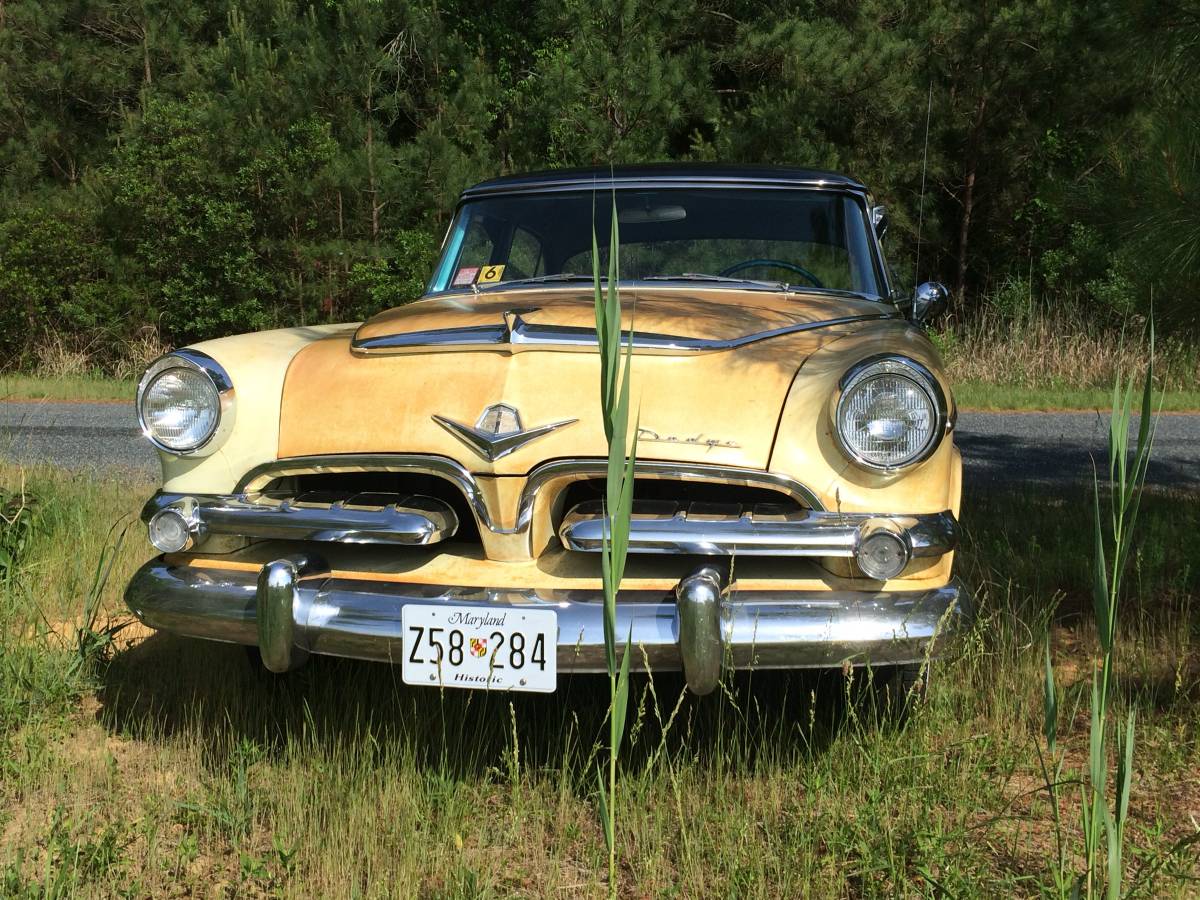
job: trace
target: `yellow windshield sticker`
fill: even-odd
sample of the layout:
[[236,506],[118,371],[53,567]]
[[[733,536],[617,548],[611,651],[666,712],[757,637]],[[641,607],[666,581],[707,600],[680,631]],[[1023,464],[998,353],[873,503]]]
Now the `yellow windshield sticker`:
[[482,267],[475,283],[483,284],[500,282],[506,265],[491,265]]

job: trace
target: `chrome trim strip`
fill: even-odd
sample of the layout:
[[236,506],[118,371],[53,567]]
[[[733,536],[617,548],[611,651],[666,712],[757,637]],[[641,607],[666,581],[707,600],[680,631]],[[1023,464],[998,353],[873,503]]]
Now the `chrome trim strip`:
[[[944,587],[906,592],[770,591],[740,592],[736,585],[719,600],[719,621],[727,663],[740,670],[918,662],[939,651],[947,638],[970,627],[975,613],[966,591],[954,581]],[[497,609],[538,607],[554,610],[558,617],[558,668],[565,672],[605,672],[602,592],[480,588],[393,583],[330,577],[295,579],[293,644],[300,650],[320,654],[397,663],[402,655],[401,609],[408,604],[445,604]],[[130,583],[124,599],[131,610],[147,626],[190,636],[251,645],[258,643],[257,592],[259,572],[175,565],[160,556],[143,566]],[[679,610],[671,592],[623,591],[617,606],[617,634],[630,635],[635,651],[630,667],[641,670],[646,659],[654,671],[677,670],[682,667]]]
[[471,200],[508,195],[590,190],[603,194],[615,190],[737,188],[771,190],[810,190],[845,192],[857,195],[866,205],[867,189],[862,183],[837,172],[810,170],[789,173],[780,168],[773,172],[769,166],[755,172],[698,172],[680,168],[674,172],[600,173],[592,175],[567,172],[561,174],[551,171],[544,173],[544,178],[519,182],[512,179],[503,181],[493,180],[482,182],[464,190],[459,200],[459,205]]
[[409,454],[330,454],[293,457],[267,462],[254,467],[241,478],[235,489],[235,494],[257,493],[273,480],[291,475],[369,471],[406,472],[437,476],[453,483],[464,495],[478,523],[483,527],[492,528],[488,510],[475,478],[463,465],[447,457]]
[[[678,510],[668,515],[640,514],[635,503],[628,539],[628,552],[640,554],[684,554],[728,556],[854,557],[865,530],[884,526],[904,536],[913,557],[941,556],[957,547],[958,527],[952,512],[909,516],[809,511],[801,511],[770,517],[756,516],[753,510],[725,517],[691,518],[688,510]],[[598,504],[586,503],[574,508],[565,517],[558,533],[565,548],[576,551],[601,552],[607,525]]]
[[[822,510],[823,506],[815,494],[806,486],[787,475],[768,471],[744,469],[721,465],[684,462],[659,462],[637,460],[635,468],[635,478],[715,483],[770,489],[787,495],[809,509]],[[527,485],[521,499],[518,523],[529,518],[536,495],[549,483],[562,479],[581,480],[607,476],[607,461],[602,459],[567,458],[544,463],[530,472]]]
[[[591,327],[529,324],[519,315],[507,316],[504,324],[437,329],[361,339],[356,336],[351,343],[352,352],[359,355],[413,351],[471,349],[482,345],[502,348],[508,352],[517,352],[524,349],[591,350],[598,346],[595,330]],[[780,336],[859,322],[902,318],[896,312],[853,315],[791,325],[723,340],[634,332],[633,345],[635,350],[665,354],[684,354],[726,351]]]
[[142,519],[147,522],[167,509],[177,509],[196,524],[194,546],[203,546],[208,537],[222,535],[257,539],[300,540],[360,544],[391,544],[422,546],[448,539],[456,533],[459,524],[457,515],[450,506],[435,498],[415,496],[396,497],[396,502],[368,506],[353,503],[363,495],[325,505],[309,505],[301,498],[277,498],[261,494],[247,493],[231,496],[158,493],[148,501],[142,512]]
[[[200,458],[210,455],[219,448],[233,428],[236,410],[236,395],[231,379],[226,371],[217,361],[207,354],[190,348],[183,348],[161,356],[148,367],[141,377],[136,391],[135,408],[139,427],[143,436],[159,450],[174,456]],[[159,442],[152,434],[145,420],[142,404],[145,391],[156,376],[171,368],[184,368],[191,369],[207,376],[216,390],[219,402],[218,419],[212,433],[196,446],[186,450],[174,449]]]

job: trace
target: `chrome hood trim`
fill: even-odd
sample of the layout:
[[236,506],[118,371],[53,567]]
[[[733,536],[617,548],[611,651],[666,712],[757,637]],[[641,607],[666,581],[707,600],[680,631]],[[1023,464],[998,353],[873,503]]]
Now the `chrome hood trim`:
[[[486,346],[512,353],[528,349],[545,349],[591,351],[599,346],[594,327],[530,324],[523,319],[521,313],[533,310],[514,310],[503,313],[504,321],[493,325],[474,325],[400,333],[369,338],[355,337],[351,343],[352,352],[360,356],[427,351],[432,348],[440,350],[471,350]],[[804,322],[727,339],[695,338],[673,335],[634,332],[633,348],[642,352],[683,355],[731,350],[780,336],[860,322],[899,318],[898,313],[871,313],[836,317],[817,321]]]

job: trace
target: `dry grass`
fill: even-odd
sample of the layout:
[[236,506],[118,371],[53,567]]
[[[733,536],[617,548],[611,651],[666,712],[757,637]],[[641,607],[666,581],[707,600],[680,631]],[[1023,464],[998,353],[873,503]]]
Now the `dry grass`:
[[49,334],[34,347],[35,372],[42,377],[52,379],[81,376],[96,371],[93,359],[95,346],[66,338],[57,334]]
[[148,324],[139,329],[133,337],[122,341],[119,350],[106,367],[107,374],[118,380],[137,380],[152,362],[169,351],[171,347],[163,341],[157,327]]
[[115,341],[104,332],[71,336],[47,332],[34,350],[35,365],[33,372],[0,374],[0,400],[132,401],[138,379],[149,364],[170,349],[162,340],[156,326],[144,326],[131,337]]
[[[1114,332],[1110,322],[1093,320],[1076,310],[1008,314],[1003,316],[987,307],[978,316],[964,324],[951,326],[935,335],[948,365],[952,382],[1034,389],[1085,388],[1111,389],[1118,376],[1142,370],[1150,347],[1142,324],[1131,324],[1122,332]],[[1181,338],[1159,338],[1155,348],[1158,389],[1166,391],[1200,391],[1200,353],[1194,344]]]
[[31,374],[36,378],[50,381],[92,378],[107,378],[124,381],[137,379],[149,364],[171,348],[163,342],[156,326],[146,325],[136,330],[131,337],[116,339],[107,331],[95,331],[72,334],[46,332],[33,348],[34,365]]

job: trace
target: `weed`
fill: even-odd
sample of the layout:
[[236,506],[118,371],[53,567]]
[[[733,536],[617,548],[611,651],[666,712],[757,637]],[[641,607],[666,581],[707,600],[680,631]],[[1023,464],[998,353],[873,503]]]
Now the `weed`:
[[6,582],[14,577],[22,557],[29,546],[33,537],[34,521],[33,499],[28,493],[23,481],[16,491],[10,492],[0,489],[0,582]]
[[[127,630],[89,678],[72,676],[71,634],[105,548],[115,548],[97,622],[120,621],[124,580],[148,553],[140,541],[115,542],[109,526],[136,511],[145,486],[42,470],[24,472],[37,514],[16,582],[0,586],[0,896],[290,895],[295,896],[605,896],[609,856],[596,812],[597,735],[609,735],[607,676],[564,676],[555,695],[467,696],[405,687],[390,667],[321,657],[282,683],[253,676],[237,647]],[[1057,896],[1054,817],[1032,740],[1044,747],[1046,637],[1053,667],[1055,746],[1063,846],[1069,880],[1083,870],[1079,783],[1088,763],[1092,671],[1086,660],[1098,640],[1092,602],[1092,497],[1084,485],[965,492],[962,520],[968,525],[955,563],[975,593],[982,623],[959,654],[943,662],[923,711],[903,730],[881,728],[851,710],[838,673],[738,673],[708,698],[693,697],[677,674],[630,675],[628,725],[619,760],[619,821],[614,831],[620,890],[647,896]],[[1140,896],[1189,896],[1199,875],[1200,747],[1200,549],[1179,537],[1200,530],[1200,495],[1149,489],[1142,493],[1113,647],[1114,717],[1137,711],[1137,744],[1122,854],[1125,890]],[[0,466],[0,484],[16,492],[22,472]],[[61,839],[49,840],[57,814]]]
[[619,236],[615,195],[612,204],[607,291],[601,281],[600,258],[595,231],[591,234],[596,325],[601,367],[601,410],[608,449],[604,524],[601,560],[604,601],[604,642],[610,694],[607,791],[604,777],[598,777],[601,819],[608,852],[608,875],[609,897],[617,897],[617,864],[615,826],[617,815],[617,759],[626,730],[631,652],[629,634],[617,659],[616,604],[626,563],[632,507],[638,429],[635,423],[631,448],[629,438],[630,375],[633,344],[632,325],[624,349],[624,364],[622,369],[621,308],[619,288]]
[[76,631],[74,665],[75,671],[88,674],[96,672],[108,659],[113,647],[116,636],[129,624],[128,619],[122,622],[115,622],[109,617],[102,626],[100,620],[104,610],[105,592],[131,523],[127,521],[119,521],[109,530],[109,535],[116,537],[103,546],[96,564],[90,585],[84,598],[82,622]]

